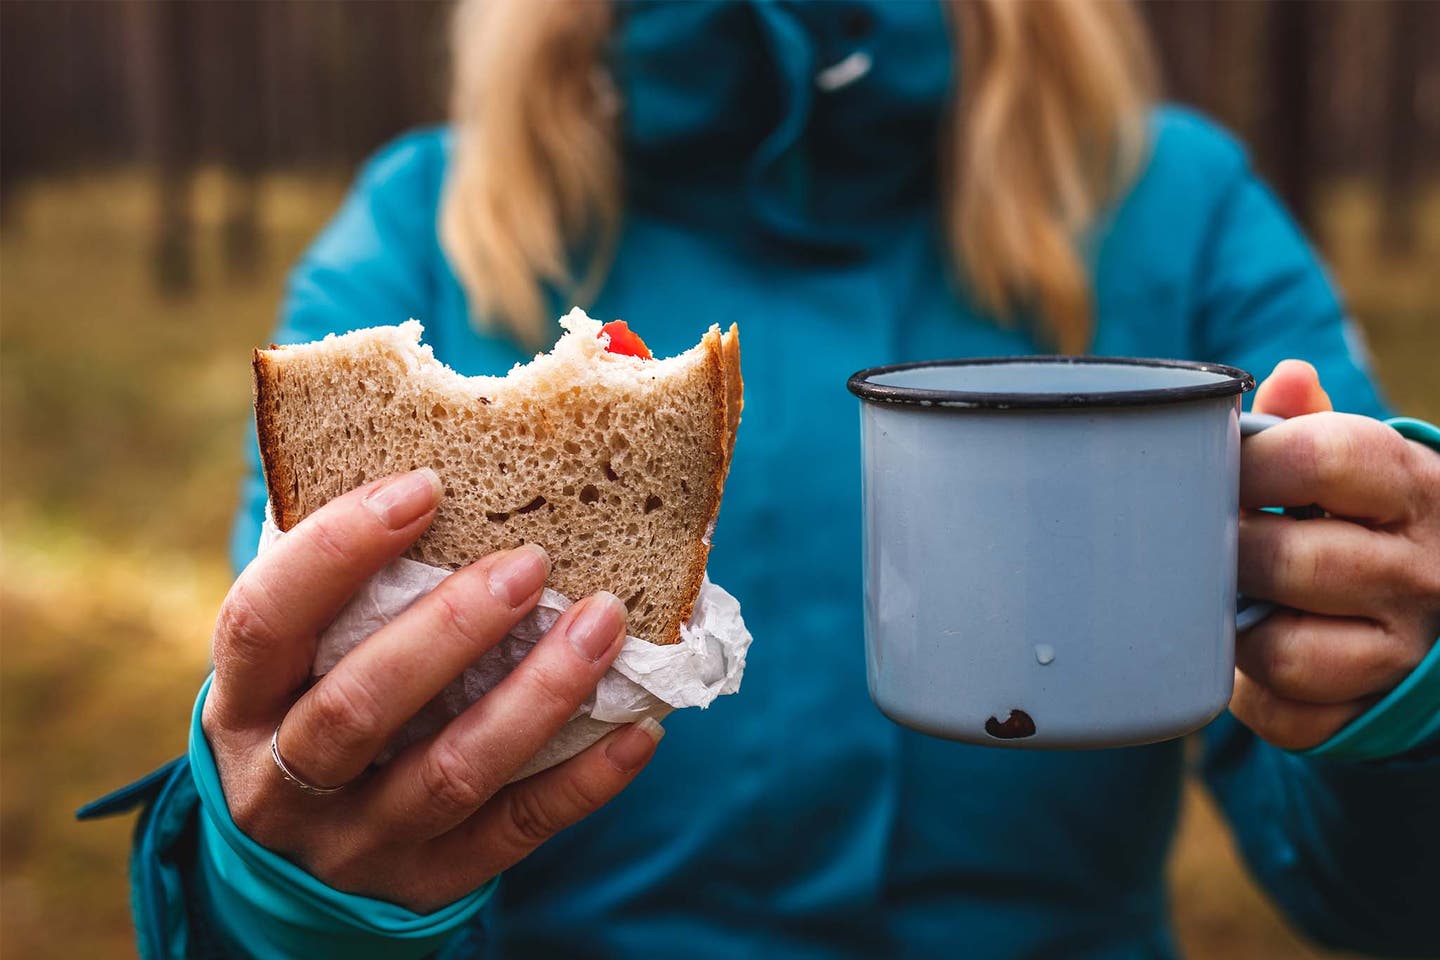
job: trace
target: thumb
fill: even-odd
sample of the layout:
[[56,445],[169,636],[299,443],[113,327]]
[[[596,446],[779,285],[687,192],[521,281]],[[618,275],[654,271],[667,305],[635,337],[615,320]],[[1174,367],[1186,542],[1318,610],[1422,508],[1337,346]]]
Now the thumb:
[[1263,381],[1257,390],[1253,406],[1255,412],[1275,415],[1286,418],[1334,410],[1330,398],[1321,386],[1317,370],[1307,362],[1295,359],[1288,359],[1280,362],[1268,378]]

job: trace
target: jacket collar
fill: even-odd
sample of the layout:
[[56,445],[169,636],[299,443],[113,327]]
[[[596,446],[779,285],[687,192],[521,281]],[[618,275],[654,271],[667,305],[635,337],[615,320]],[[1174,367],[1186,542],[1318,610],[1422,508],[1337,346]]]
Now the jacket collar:
[[830,2],[809,4],[785,0],[734,2],[664,0],[650,3],[622,3],[613,52],[615,74],[623,105],[622,136],[633,205],[713,229],[761,232],[824,253],[860,252],[885,243],[896,227],[934,204],[938,134],[952,83],[951,33],[939,3]]

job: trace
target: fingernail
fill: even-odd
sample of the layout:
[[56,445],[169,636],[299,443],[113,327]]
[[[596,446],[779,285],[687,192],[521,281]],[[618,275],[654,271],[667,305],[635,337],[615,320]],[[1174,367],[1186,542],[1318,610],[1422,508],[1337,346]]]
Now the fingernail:
[[645,717],[631,725],[631,727],[615,738],[606,748],[606,757],[622,772],[628,773],[636,769],[646,761],[665,734],[663,726],[653,718]]
[[625,607],[613,594],[602,591],[586,599],[576,617],[567,630],[568,637],[577,654],[587,661],[593,662],[601,658],[622,635],[625,622]]
[[488,582],[492,595],[513,607],[521,603],[542,587],[549,573],[549,558],[545,550],[537,544],[528,543],[499,555],[488,574]]
[[408,526],[435,506],[441,495],[443,488],[437,473],[428,466],[390,479],[370,492],[362,502],[388,529],[397,530]]

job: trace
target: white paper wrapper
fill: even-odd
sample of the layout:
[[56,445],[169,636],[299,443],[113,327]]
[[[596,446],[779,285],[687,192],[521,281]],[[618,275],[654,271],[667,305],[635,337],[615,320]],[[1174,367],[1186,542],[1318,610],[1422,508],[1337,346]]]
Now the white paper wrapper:
[[[681,643],[661,647],[632,636],[602,678],[592,699],[583,704],[554,738],[512,779],[522,779],[575,755],[619,725],[648,716],[660,721],[675,708],[706,707],[718,696],[739,691],[751,636],[744,624],[737,599],[705,578],[690,622],[681,626]],[[572,601],[547,587],[535,609],[502,642],[482,656],[405,727],[379,760],[383,762],[410,743],[431,735],[508,675]],[[385,567],[358,592],[320,637],[313,673],[322,677],[348,652],[450,576],[449,570],[402,558]],[[283,535],[267,515],[260,544],[262,553]]]

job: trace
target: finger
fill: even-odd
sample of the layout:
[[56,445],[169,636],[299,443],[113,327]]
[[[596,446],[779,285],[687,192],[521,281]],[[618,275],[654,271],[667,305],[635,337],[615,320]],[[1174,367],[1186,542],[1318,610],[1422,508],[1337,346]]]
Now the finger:
[[1322,743],[1372,706],[1375,701],[1374,697],[1337,704],[1316,704],[1299,702],[1285,698],[1237,671],[1230,709],[1234,716],[1268,742],[1283,749],[1296,750],[1308,749]]
[[446,579],[435,590],[355,648],[297,701],[281,723],[278,745],[289,766],[310,783],[322,786],[348,783],[366,769],[397,731],[469,665],[502,639],[536,604],[550,569],[545,550],[533,544],[489,556]]
[[1332,411],[1333,407],[1330,398],[1321,386],[1318,373],[1312,365],[1303,360],[1288,359],[1280,362],[1269,377],[1262,382],[1256,392],[1253,408],[1255,412],[1290,418],[1312,413]]
[[1411,453],[1405,440],[1394,430],[1379,421],[1366,417],[1334,413],[1299,416],[1246,439],[1241,460],[1240,503],[1247,508],[1304,506],[1316,503],[1332,514],[1388,524],[1405,517],[1410,506]]
[[457,829],[434,840],[435,862],[458,865],[464,872],[459,885],[468,890],[517,863],[547,839],[594,812],[618,795],[650,761],[665,731],[657,721],[647,718],[611,733],[570,760],[507,787]]
[[375,784],[377,816],[385,822],[383,828],[429,839],[450,830],[467,819],[533,757],[588,698],[624,642],[626,609],[613,595],[600,592],[571,607],[510,674],[427,743],[416,744],[392,761]]
[[387,563],[399,556],[429,525],[441,495],[441,482],[433,470],[425,468],[370,483],[331,501],[284,535],[240,575],[223,604],[212,642],[216,676],[210,695],[227,717],[240,721],[269,718],[271,723],[308,678],[315,651],[315,638],[364,582]]
[[1420,659],[1404,642],[1388,634],[1377,622],[1363,619],[1316,616],[1290,611],[1278,611],[1237,639],[1236,665],[1247,677],[1286,699],[1316,704],[1339,704],[1388,690],[1403,679]]
[[1348,521],[1330,518],[1298,520],[1282,515],[1257,512],[1242,515],[1239,527],[1238,588],[1245,595],[1305,611],[1332,616],[1379,616],[1397,584],[1408,582],[1403,575],[1407,551],[1399,539]]

